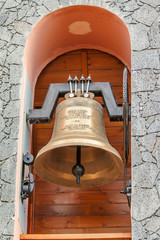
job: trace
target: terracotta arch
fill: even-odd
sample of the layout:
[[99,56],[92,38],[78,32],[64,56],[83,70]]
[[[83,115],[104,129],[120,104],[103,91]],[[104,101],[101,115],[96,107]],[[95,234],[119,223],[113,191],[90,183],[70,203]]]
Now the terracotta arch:
[[97,49],[111,54],[121,60],[124,64],[128,66],[129,70],[131,69],[131,46],[129,32],[127,27],[121,19],[114,14],[100,7],[83,5],[76,5],[63,8],[55,11],[47,15],[38,22],[31,32],[28,38],[25,49],[25,55],[24,62],[31,85],[33,91],[39,74],[47,64],[58,56],[72,50],[80,49],[84,48],[89,49]]
[[32,135],[32,128],[29,128],[26,121],[26,115],[31,107],[32,103],[27,100],[30,99],[34,99],[34,90],[39,75],[48,63],[57,57],[65,53],[79,49],[96,49],[113,55],[123,62],[131,71],[131,46],[129,32],[127,27],[122,20],[112,13],[102,8],[93,6],[81,5],[76,5],[57,10],[47,15],[38,22],[31,32],[27,40],[24,54],[23,75],[20,117],[19,132],[17,164],[16,189],[15,225],[15,239],[19,239],[19,234],[23,231],[25,234],[26,227],[22,228],[25,223],[24,217],[27,219],[27,216],[20,216],[20,211],[22,207],[21,201],[19,197],[21,182],[20,184],[22,165],[22,157],[25,152],[30,152]]
[[23,74],[23,78],[21,94],[21,100],[20,117],[18,146],[17,157],[16,193],[15,220],[15,224],[14,231],[15,239],[19,239],[19,234],[26,231],[25,220],[28,217],[20,214],[21,210],[25,210],[22,207],[22,203],[20,198],[22,162],[23,154],[30,151],[31,146],[32,130],[27,124],[26,119],[26,115],[32,106],[31,99],[34,99],[34,89],[39,75],[46,65],[57,57],[69,51],[86,48],[87,49],[96,49],[113,55],[119,59],[131,70],[131,46],[129,32],[122,20],[112,13],[102,8],[91,6],[76,5],[57,10],[47,15],[38,22],[31,32],[27,40],[24,55]]

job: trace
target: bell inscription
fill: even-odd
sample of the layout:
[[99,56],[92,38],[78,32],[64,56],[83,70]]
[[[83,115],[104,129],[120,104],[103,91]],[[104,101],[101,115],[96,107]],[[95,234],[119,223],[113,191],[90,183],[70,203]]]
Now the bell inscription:
[[83,110],[79,109],[81,110],[77,109],[73,109],[68,111],[68,116],[66,116],[66,119],[90,119],[91,116],[89,115],[89,111],[85,110],[81,109]]
[[65,125],[63,129],[60,130],[67,130],[71,131],[78,130],[90,130],[91,128],[91,113],[90,109],[82,109],[74,108],[72,107],[71,109],[67,109],[67,113],[65,117]]

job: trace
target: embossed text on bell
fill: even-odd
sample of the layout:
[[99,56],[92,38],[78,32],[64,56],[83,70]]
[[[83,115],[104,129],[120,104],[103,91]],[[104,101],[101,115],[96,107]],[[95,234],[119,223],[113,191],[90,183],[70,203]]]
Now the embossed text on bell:
[[59,185],[73,187],[93,187],[103,185],[113,181],[123,172],[123,162],[119,154],[109,143],[105,132],[103,108],[100,103],[99,103],[93,99],[93,93],[88,93],[88,87],[87,90],[87,97],[84,97],[84,88],[82,88],[81,94],[74,94],[74,96],[66,95],[66,99],[57,106],[53,133],[51,139],[47,145],[41,149],[36,158],[34,164],[36,173],[45,180]]

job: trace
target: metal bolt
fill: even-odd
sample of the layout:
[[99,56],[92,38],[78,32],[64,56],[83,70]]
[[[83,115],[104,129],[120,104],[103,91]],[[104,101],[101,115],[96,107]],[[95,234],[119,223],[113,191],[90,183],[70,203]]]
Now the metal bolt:
[[77,93],[77,90],[78,78],[76,75],[74,79],[75,87],[75,93]]
[[80,79],[81,83],[82,95],[84,92],[84,87],[85,79],[83,73]]
[[69,96],[70,98],[74,97],[74,95],[72,85],[72,79],[70,75],[69,74],[68,81],[70,89],[70,93]]
[[89,73],[89,75],[86,80],[87,80],[87,84],[86,93],[85,92],[84,97],[87,97],[85,98],[89,97],[88,90],[89,92],[89,87],[91,80],[91,75]]

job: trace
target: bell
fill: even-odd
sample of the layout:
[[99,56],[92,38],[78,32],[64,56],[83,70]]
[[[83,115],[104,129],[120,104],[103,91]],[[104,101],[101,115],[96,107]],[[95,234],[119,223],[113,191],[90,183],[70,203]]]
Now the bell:
[[81,96],[69,97],[58,105],[56,109],[55,123],[53,133],[51,139],[46,146],[43,147],[39,152],[34,162],[35,171],[40,177],[48,181],[59,185],[71,187],[95,187],[109,183],[113,181],[122,173],[123,167],[123,162],[118,152],[110,145],[106,136],[104,122],[104,113],[101,104],[94,100],[91,93],[89,97],[86,98]]

